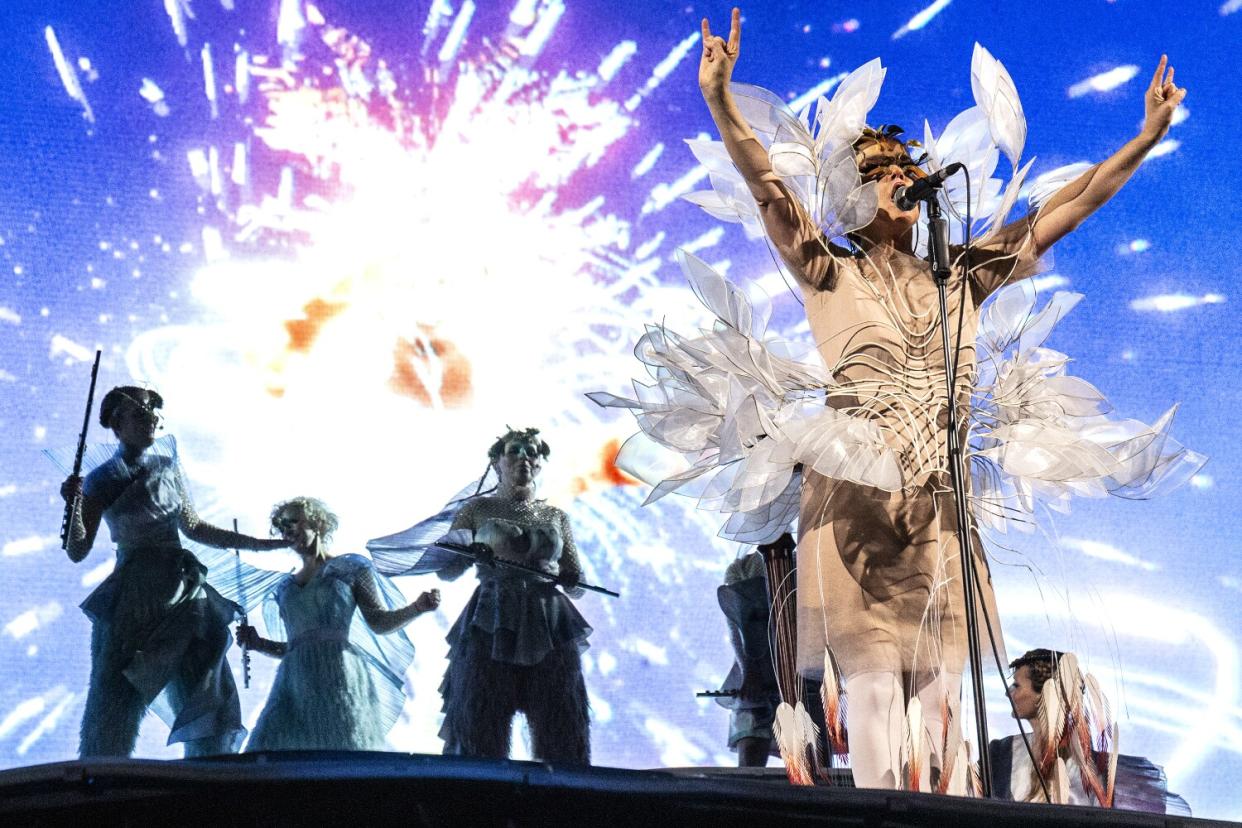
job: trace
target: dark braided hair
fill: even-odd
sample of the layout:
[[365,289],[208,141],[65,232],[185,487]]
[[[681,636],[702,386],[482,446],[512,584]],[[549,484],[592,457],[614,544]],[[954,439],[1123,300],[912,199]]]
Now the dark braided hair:
[[1056,671],[1058,660],[1065,654],[1061,652],[1044,648],[1039,648],[1027,652],[1011,662],[1009,666],[1015,673],[1021,667],[1028,667],[1031,678],[1032,688],[1036,693],[1041,693],[1045,682],[1051,678]]

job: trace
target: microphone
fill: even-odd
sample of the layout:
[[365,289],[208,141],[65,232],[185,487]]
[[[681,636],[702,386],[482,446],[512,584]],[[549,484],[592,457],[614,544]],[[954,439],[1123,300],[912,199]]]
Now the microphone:
[[934,197],[936,191],[940,189],[947,178],[963,170],[965,166],[961,163],[953,163],[916,181],[909,186],[900,186],[894,190],[893,201],[900,210],[908,211],[921,202]]

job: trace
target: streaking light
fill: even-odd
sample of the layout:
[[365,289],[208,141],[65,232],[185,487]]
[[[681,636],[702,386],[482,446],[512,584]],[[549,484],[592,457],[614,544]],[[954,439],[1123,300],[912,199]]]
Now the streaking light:
[[601,62],[597,70],[601,82],[606,83],[612,80],[616,75],[629,61],[636,54],[638,47],[634,41],[627,40],[616,45],[613,49]]
[[18,755],[23,755],[41,738],[53,729],[61,717],[69,707],[77,699],[77,694],[67,693],[56,705],[22,741],[18,746],[16,751]]
[[1032,285],[1036,291],[1043,291],[1066,286],[1069,284],[1069,279],[1063,275],[1054,273],[1052,274],[1045,274],[1032,278]]
[[0,738],[6,737],[22,723],[42,713],[46,706],[45,700],[41,695],[24,700],[16,705],[0,722]]
[[46,26],[45,31],[45,38],[64,89],[70,98],[78,102],[83,108],[83,115],[89,123],[95,124],[94,113],[81,85],[76,69],[66,58],[55,33],[51,26]]
[[805,107],[827,93],[846,77],[848,73],[840,73],[821,82],[790,102],[789,106],[796,112],[800,112]]
[[437,56],[441,64],[448,63],[457,54],[464,42],[466,32],[470,21],[475,11],[476,6],[473,0],[466,0],[459,11]]
[[1211,293],[1198,297],[1180,293],[1175,294],[1163,294],[1130,301],[1130,308],[1135,311],[1169,313],[1201,306],[1224,303],[1226,299],[1223,295]]
[[1149,571],[1156,571],[1160,568],[1157,564],[1141,559],[1110,544],[1086,539],[1070,538],[1061,538],[1061,546],[1076,550],[1089,557],[1112,562]]
[[1178,139],[1166,138],[1151,149],[1145,158],[1143,162],[1168,155],[1177,150],[1182,145]]
[[6,542],[0,552],[0,556],[7,557],[17,557],[41,551],[48,545],[50,539],[37,535],[33,535]]
[[165,99],[165,95],[162,89],[152,80],[144,77],[138,94],[151,105],[152,109],[157,116],[164,117],[170,113],[169,107]]
[[4,627],[4,632],[14,639],[20,639],[33,632],[40,627],[44,626],[59,617],[63,611],[63,607],[57,602],[53,601],[28,610],[11,619]]
[[953,0],[936,0],[932,4],[916,14],[905,24],[891,36],[891,40],[897,40],[909,33],[923,28],[937,15],[950,4]]
[[70,361],[84,362],[93,359],[92,349],[79,344],[60,334],[54,334],[51,339],[49,357],[54,358],[63,355]]
[[1067,91],[1068,97],[1075,98],[1094,92],[1106,92],[1119,87],[1133,78],[1139,71],[1139,66],[1130,64],[1116,67],[1105,72],[1090,77],[1069,87]]
[[164,7],[173,31],[179,45],[184,48],[188,45],[188,34],[186,20],[187,16],[193,17],[188,0],[164,0]]
[[656,143],[634,167],[631,172],[631,179],[635,179],[644,175],[652,169],[663,153],[665,147],[663,143]]
[[696,32],[687,36],[673,48],[665,58],[656,65],[646,83],[626,101],[624,106],[627,111],[632,111],[671,74],[699,41],[700,34]]

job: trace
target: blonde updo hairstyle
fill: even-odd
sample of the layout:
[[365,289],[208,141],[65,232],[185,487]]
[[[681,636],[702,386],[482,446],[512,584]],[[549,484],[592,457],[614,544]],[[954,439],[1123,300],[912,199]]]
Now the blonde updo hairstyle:
[[275,536],[280,534],[278,523],[283,514],[292,509],[299,509],[309,525],[321,539],[323,548],[327,546],[339,524],[337,516],[320,499],[304,496],[299,496],[279,503],[273,507],[270,517],[271,525],[271,534]]

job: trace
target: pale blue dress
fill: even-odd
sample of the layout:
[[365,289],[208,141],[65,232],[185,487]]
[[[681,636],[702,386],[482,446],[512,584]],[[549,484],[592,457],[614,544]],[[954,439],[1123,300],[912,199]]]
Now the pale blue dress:
[[402,631],[380,637],[370,630],[357,608],[355,585],[369,591],[373,582],[389,607],[404,605],[401,594],[389,580],[376,574],[367,558],[351,554],[329,559],[310,581],[300,586],[291,574],[276,585],[264,608],[269,636],[284,636],[287,646],[266,704],[246,747],[247,752],[266,750],[384,750],[386,736],[400,714],[405,700],[403,675],[413,660],[414,648]]

